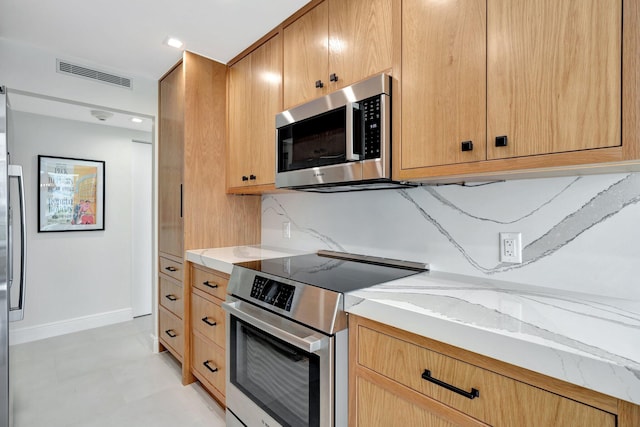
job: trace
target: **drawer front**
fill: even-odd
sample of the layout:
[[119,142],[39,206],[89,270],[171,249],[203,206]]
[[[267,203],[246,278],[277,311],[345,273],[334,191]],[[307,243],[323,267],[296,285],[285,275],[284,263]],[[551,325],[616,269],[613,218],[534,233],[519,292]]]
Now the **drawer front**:
[[193,265],[192,270],[192,286],[222,300],[225,300],[229,276],[219,272]]
[[181,359],[184,353],[184,338],[183,334],[184,330],[183,325],[183,321],[161,306],[159,308],[159,336],[163,343],[170,347]]
[[225,379],[226,375],[225,362],[225,350],[219,347],[207,340],[202,338],[197,334],[192,334],[192,366],[195,371],[223,394],[225,393]]
[[159,301],[162,306],[170,311],[182,320],[184,311],[183,292],[182,286],[170,280],[160,276],[159,283],[160,290]]
[[194,330],[199,332],[205,337],[211,340],[217,345],[224,348],[225,346],[225,315],[224,311],[219,305],[215,304],[200,296],[192,292],[192,326]]
[[[358,329],[358,363],[427,396],[494,426],[509,425],[531,426],[544,425],[562,425],[567,424],[585,426],[615,426],[615,416],[594,408],[461,361],[365,327],[361,326]],[[444,385],[424,379],[425,370],[429,370],[431,378],[451,386],[459,391],[453,391]],[[473,390],[477,390],[478,396],[470,399]],[[468,393],[467,397],[460,393]]]
[[163,257],[159,257],[159,271],[162,273],[172,277],[178,281],[183,282],[183,264]]

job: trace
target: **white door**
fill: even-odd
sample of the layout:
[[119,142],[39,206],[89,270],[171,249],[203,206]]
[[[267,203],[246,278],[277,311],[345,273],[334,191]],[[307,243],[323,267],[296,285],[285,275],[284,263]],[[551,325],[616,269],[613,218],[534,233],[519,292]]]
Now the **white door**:
[[132,141],[132,160],[131,164],[132,174],[132,309],[134,317],[150,314],[152,310],[152,185],[152,144]]

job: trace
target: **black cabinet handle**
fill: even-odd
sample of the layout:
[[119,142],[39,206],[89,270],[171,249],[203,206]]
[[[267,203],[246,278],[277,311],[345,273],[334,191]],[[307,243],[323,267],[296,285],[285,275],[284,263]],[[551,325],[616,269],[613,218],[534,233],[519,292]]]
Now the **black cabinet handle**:
[[209,281],[206,281],[202,282],[203,285],[213,289],[219,288],[217,284],[211,284]]
[[338,77],[335,73],[331,73],[329,78],[331,82],[336,82],[338,81]]
[[180,218],[183,218],[183,186],[181,183],[180,188]]
[[251,180],[256,180],[256,176],[252,174],[249,176],[250,181]]
[[217,323],[215,322],[210,322],[208,319],[208,317],[205,317],[201,319],[203,322],[210,326],[216,326]]
[[168,267],[166,267],[165,270],[172,272],[178,271],[177,270],[177,268],[170,266]]
[[203,364],[207,369],[213,373],[217,372],[218,370],[218,368],[212,367],[209,365],[210,361],[206,360]]
[[165,332],[169,337],[173,338],[177,337],[177,335],[174,330],[170,329],[168,330],[165,331]]
[[174,295],[170,294],[166,295],[165,294],[165,298],[166,298],[171,301],[176,301],[177,299],[178,298]]
[[461,144],[461,149],[463,152],[466,151],[472,151],[473,149],[473,142],[471,141],[463,141]]
[[472,388],[470,392],[460,389],[454,386],[432,377],[430,370],[426,369],[425,370],[422,375],[423,379],[438,385],[449,390],[461,395],[470,399],[475,399],[473,398],[479,397],[479,390]]
[[243,181],[247,181],[250,179],[246,176],[242,176],[242,181],[245,182]]
[[323,88],[324,86],[323,82],[321,80],[317,80],[315,83],[315,87],[318,88]]
[[504,147],[508,145],[508,138],[505,134],[505,136],[497,136],[495,139],[495,146],[498,147]]

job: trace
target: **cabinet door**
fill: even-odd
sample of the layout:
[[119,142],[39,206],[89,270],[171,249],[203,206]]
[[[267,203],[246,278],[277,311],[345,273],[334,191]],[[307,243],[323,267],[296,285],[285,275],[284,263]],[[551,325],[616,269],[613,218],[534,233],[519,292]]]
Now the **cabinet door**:
[[[402,14],[402,126],[401,169],[485,160],[486,106],[486,0],[461,0],[446,2],[426,2],[422,0],[404,0]],[[473,150],[462,151],[462,142],[472,141]]]
[[[492,159],[589,149],[621,145],[621,59],[622,7],[621,0],[535,0],[489,0],[487,17],[488,33],[488,158]],[[508,136],[507,146],[495,147],[495,136]]]
[[487,426],[482,423],[455,411],[451,410],[451,415],[456,415],[455,419],[449,420],[436,414],[428,408],[404,399],[398,394],[392,392],[362,378],[357,378],[357,388],[355,392],[357,396],[357,418],[356,422],[358,427],[394,427],[417,426],[442,427],[453,427],[463,425],[474,427]]
[[316,88],[315,82],[321,80],[325,86],[328,82],[328,3],[324,1],[288,26],[284,28],[283,35],[284,49],[283,53],[284,99],[284,108],[287,109],[308,100],[313,99],[325,93],[324,88]]
[[247,159],[251,159],[252,163],[251,173],[255,178],[250,180],[250,184],[255,185],[273,184],[275,180],[275,117],[282,109],[282,48],[280,36],[276,36],[262,45],[251,54],[251,70],[252,75],[251,84],[251,98],[250,103],[252,111],[250,125],[251,131],[250,148],[247,153]]
[[251,121],[251,63],[252,57],[248,55],[229,68],[229,80],[228,123],[229,128],[228,145],[228,162],[227,183],[229,187],[239,187],[248,184],[251,154],[249,150],[251,141],[250,133],[252,126]]
[[[328,70],[329,74],[336,74],[338,81],[328,85],[330,91],[343,87],[389,69],[392,67],[392,0],[329,0],[329,61]],[[322,79],[330,80],[328,75]]]
[[184,133],[184,82],[183,65],[181,64],[160,81],[159,88],[160,105],[159,112],[159,134],[158,155],[159,159],[158,184],[158,215],[159,229],[158,238],[159,252],[168,254],[183,258],[182,182],[182,176]]
[[252,185],[262,185],[273,184],[275,179],[275,115],[282,110],[281,88],[282,84],[282,50],[280,37],[278,34],[229,68],[229,160],[228,187],[244,187]]

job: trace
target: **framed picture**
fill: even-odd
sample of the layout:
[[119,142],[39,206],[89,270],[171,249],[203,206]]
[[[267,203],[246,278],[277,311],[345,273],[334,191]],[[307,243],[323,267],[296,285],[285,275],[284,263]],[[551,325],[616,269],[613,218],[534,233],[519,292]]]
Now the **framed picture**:
[[104,180],[105,162],[103,161],[46,156],[38,155],[39,182],[38,193],[38,232],[83,231],[104,230],[104,211],[105,201]]

